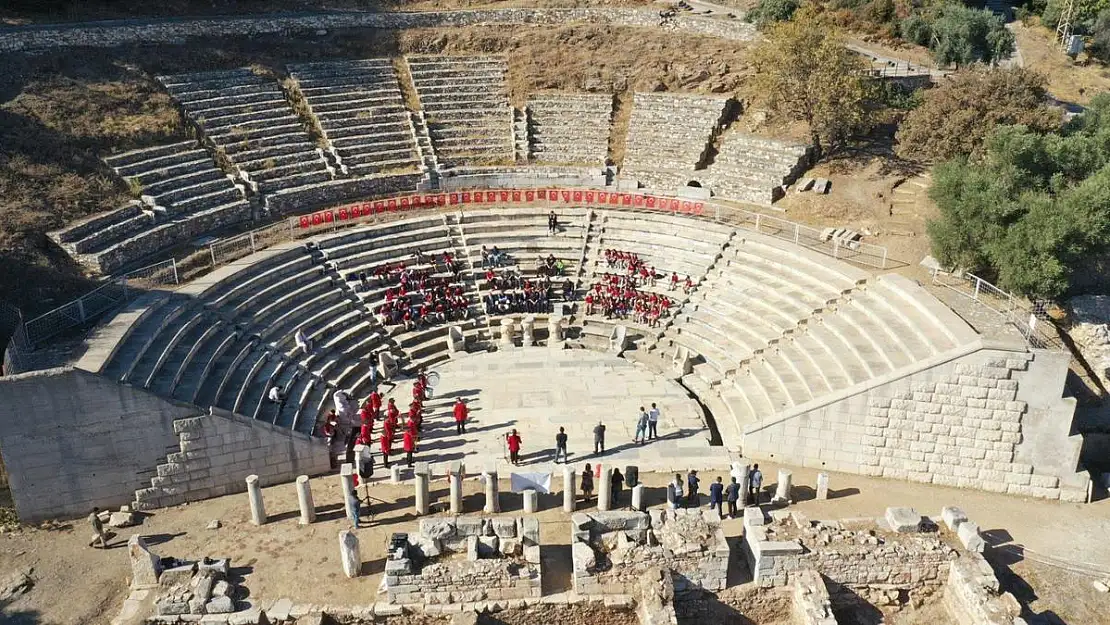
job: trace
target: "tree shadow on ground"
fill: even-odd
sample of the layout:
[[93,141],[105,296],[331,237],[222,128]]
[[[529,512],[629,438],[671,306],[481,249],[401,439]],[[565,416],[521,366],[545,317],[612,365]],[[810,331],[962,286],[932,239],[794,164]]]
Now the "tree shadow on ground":
[[[1011,565],[1024,559],[1024,549],[1021,545],[1006,544],[997,546],[988,546],[983,553],[984,557],[991,566],[999,582],[999,591],[1011,593],[1021,606],[1020,616],[1030,625],[1070,625],[1052,610],[1037,613],[1032,610],[1031,604],[1039,599],[1037,592],[1030,583],[1011,569]],[[1003,532],[1005,530],[992,530],[988,533]]]

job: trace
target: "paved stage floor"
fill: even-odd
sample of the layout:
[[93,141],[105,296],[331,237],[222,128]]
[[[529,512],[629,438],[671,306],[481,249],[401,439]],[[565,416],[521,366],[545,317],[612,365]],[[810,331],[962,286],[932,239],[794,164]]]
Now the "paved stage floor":
[[[566,428],[570,463],[601,462],[623,467],[634,464],[642,471],[674,471],[727,469],[730,458],[724,446],[709,446],[710,433],[699,405],[680,385],[626,359],[587,350],[550,350],[544,346],[485,353],[461,355],[432,369],[441,375],[432,397],[426,404],[425,429],[415,460],[441,463],[462,460],[472,475],[494,462],[502,476],[510,472],[554,472],[556,480],[561,479],[561,468],[554,464],[554,440],[560,426]],[[657,403],[662,413],[658,429],[659,438],[642,445],[632,443],[640,405],[650,408],[651,401]],[[466,400],[471,411],[466,433],[457,436],[452,414],[453,401],[460,396]],[[515,427],[523,440],[520,467],[510,468],[504,437]],[[593,429],[600,419],[606,426],[606,452],[593,455]],[[405,405],[411,400],[411,380],[399,380],[397,388],[386,393]]]

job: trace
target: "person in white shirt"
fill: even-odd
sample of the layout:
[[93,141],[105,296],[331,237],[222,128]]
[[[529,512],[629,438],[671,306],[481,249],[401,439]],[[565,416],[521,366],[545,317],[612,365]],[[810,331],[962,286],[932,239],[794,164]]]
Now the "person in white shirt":
[[648,435],[649,440],[658,438],[657,431],[657,426],[660,416],[660,411],[655,403],[651,403],[651,409],[648,413],[648,424],[649,428]]
[[278,385],[274,385],[269,389],[268,396],[270,401],[276,404],[282,404],[285,400],[285,396],[281,389]]
[[311,342],[306,335],[303,328],[303,327],[297,329],[295,336],[295,340],[298,348],[302,350],[306,356],[311,349]]

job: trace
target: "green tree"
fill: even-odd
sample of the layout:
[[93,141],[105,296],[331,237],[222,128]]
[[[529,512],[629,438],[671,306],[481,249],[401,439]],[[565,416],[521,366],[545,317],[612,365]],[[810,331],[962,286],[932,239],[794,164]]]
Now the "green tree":
[[1005,59],[1012,53],[1015,44],[1013,34],[1005,28],[1002,18],[985,9],[974,9],[961,4],[945,3],[923,14],[911,15],[902,22],[901,29],[902,36],[909,41],[928,47],[935,61],[942,66],[953,65],[960,66],[977,62],[992,63]]
[[1058,133],[1039,133],[1022,126],[1001,126],[989,135],[979,156],[955,158],[936,168],[930,194],[939,208],[940,216],[928,224],[935,254],[942,263],[983,273],[997,280],[1000,286],[1028,296],[1054,298],[1068,291],[1074,272],[1110,249],[1110,139],[1110,93],[1093,99],[1090,109]]
[[1091,39],[1088,48],[1089,54],[1094,57],[1105,63],[1110,63],[1110,9],[1105,9],[1099,13],[1091,29]]
[[745,20],[756,25],[761,30],[774,23],[790,20],[800,5],[800,0],[760,0],[756,6],[745,15]]
[[871,117],[866,104],[872,90],[863,75],[865,66],[861,58],[844,47],[842,37],[836,29],[820,22],[814,14],[803,9],[790,21],[777,23],[767,28],[766,39],[753,50],[752,60],[755,71],[754,83],[759,92],[766,94],[768,107],[776,116],[790,120],[806,122],[817,157],[839,146],[850,137],[870,127]]
[[939,160],[975,153],[981,148],[988,133],[1000,125],[1022,124],[1036,131],[1044,132],[1060,129],[1061,113],[1045,103],[1047,78],[1027,69],[971,68],[961,70],[939,85],[923,93],[921,104],[908,114],[900,125],[896,135],[898,153],[903,156]]

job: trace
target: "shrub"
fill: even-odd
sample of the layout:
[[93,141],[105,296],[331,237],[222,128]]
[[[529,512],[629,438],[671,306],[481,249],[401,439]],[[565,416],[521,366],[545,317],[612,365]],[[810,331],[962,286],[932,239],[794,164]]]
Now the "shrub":
[[746,14],[745,20],[755,24],[761,30],[771,24],[784,21],[790,20],[800,5],[800,0],[760,0],[757,6]]

